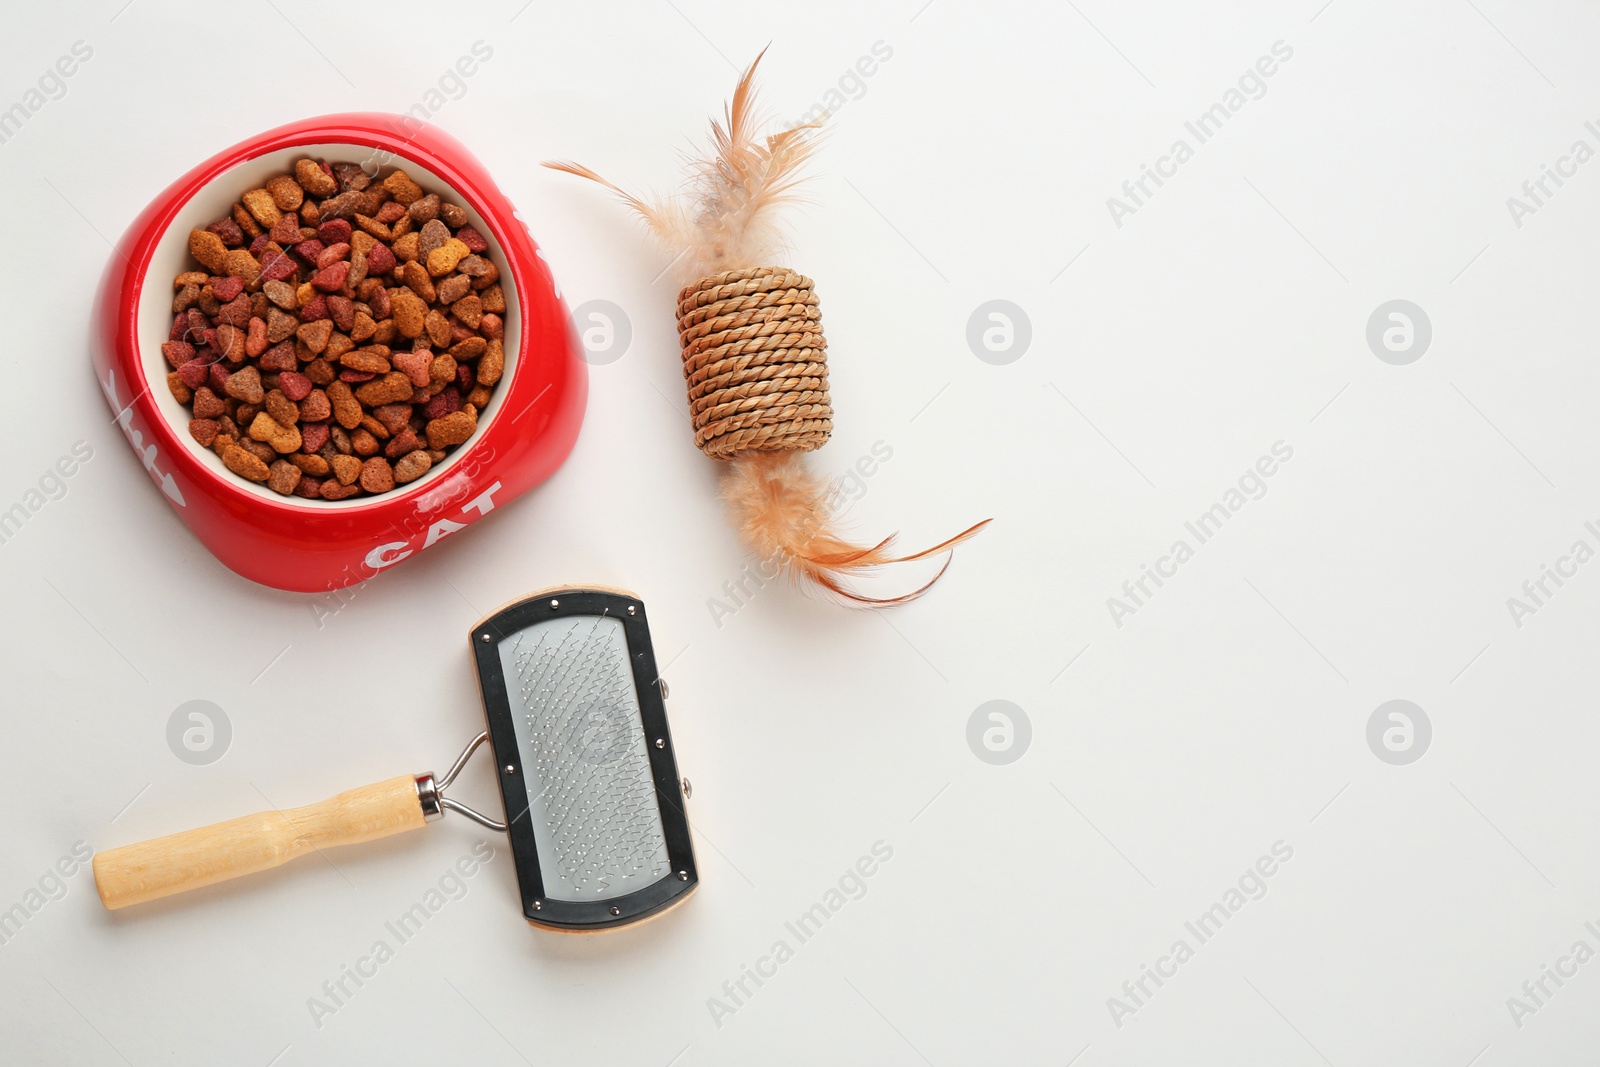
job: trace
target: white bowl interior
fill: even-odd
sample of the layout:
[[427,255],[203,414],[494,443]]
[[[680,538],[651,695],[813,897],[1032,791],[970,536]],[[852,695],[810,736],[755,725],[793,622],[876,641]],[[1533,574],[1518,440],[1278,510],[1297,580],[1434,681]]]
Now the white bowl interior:
[[488,255],[500,270],[499,282],[505,295],[504,332],[505,370],[471,437],[419,479],[379,496],[366,495],[336,502],[282,495],[230,472],[215,453],[197,443],[187,429],[193,414],[173,397],[165,382],[170,369],[160,349],[172,330],[172,279],[184,270],[201,269],[190,260],[187,235],[226,216],[244,191],[259,187],[276,174],[292,173],[294,162],[305,155],[333,162],[360,162],[373,156],[370,146],[326,143],[297,146],[256,157],[219,174],[183,205],[157,243],[139,299],[137,333],[141,362],[156,404],[190,453],[220,478],[281,506],[300,506],[315,510],[379,505],[419,489],[443,476],[467,455],[502,408],[501,400],[515,374],[520,344],[520,302],[507,261],[494,232],[472,204],[425,166],[397,155],[382,173],[399,166],[427,191],[463,207],[470,223],[489,243]]

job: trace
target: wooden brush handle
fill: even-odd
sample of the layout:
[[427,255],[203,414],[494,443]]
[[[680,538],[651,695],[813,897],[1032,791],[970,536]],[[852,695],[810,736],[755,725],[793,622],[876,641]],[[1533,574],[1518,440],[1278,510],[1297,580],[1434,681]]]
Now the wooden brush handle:
[[425,826],[415,775],[403,775],[344,792],[316,804],[288,810],[264,812],[97,853],[92,862],[98,894],[107,909],[118,909],[278,866],[308,851],[368,841]]

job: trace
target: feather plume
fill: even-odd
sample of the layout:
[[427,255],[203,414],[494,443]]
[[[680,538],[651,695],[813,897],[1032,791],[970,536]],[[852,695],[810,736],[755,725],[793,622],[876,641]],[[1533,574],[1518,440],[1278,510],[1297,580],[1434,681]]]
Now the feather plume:
[[758,116],[754,76],[761,58],[760,54],[743,73],[721,121],[711,120],[709,151],[703,157],[689,160],[691,179],[683,192],[654,201],[635,196],[582,164],[566,161],[547,162],[547,167],[594,181],[611,190],[645,221],[654,236],[671,255],[682,280],[686,282],[727,271],[768,264],[786,248],[785,233],[776,209],[797,199],[797,186],[805,179],[799,172],[816,147],[821,122],[804,123],[760,139],[755,133]]
[[849,578],[883,565],[919,560],[944,552],[975,535],[990,519],[978,523],[950,539],[918,552],[893,556],[894,534],[869,547],[849,543],[836,529],[828,502],[829,484],[808,466],[799,452],[754,452],[732,460],[720,486],[721,496],[744,541],[760,560],[774,560],[795,578],[807,580],[844,601],[863,606],[887,606],[914,601],[944,574],[950,559],[921,587],[896,597],[876,598],[861,594],[846,584]]
[[[743,73],[720,121],[711,120],[709,149],[703,158],[689,159],[690,180],[683,191],[663,199],[648,200],[631,193],[582,165],[567,161],[547,162],[545,166],[605,185],[638,215],[669,254],[682,282],[690,283],[722,272],[769,265],[779,259],[787,244],[778,209],[797,200],[802,168],[817,147],[820,121],[798,125],[763,138],[757,136],[755,74],[760,54]],[[974,535],[989,519],[923,551],[897,556],[892,553],[893,535],[873,545],[854,545],[838,531],[828,502],[828,485],[797,452],[751,452],[731,460],[721,486],[722,497],[746,546],[762,560],[774,560],[797,581],[815,586],[850,604],[877,607],[904,603],[920,596],[943,575],[950,558],[929,581],[911,592],[888,598],[869,597],[853,589],[848,580],[883,565],[915,561],[945,552]]]

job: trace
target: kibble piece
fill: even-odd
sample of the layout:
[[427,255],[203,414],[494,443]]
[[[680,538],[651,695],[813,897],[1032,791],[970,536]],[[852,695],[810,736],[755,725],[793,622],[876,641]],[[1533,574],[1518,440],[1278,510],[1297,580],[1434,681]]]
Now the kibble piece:
[[419,450],[412,453],[407,453],[395,463],[395,481],[403,485],[407,482],[415,482],[434,467],[434,460],[427,458],[426,451]]
[[326,302],[329,311],[329,315],[337,329],[347,333],[353,328],[354,312],[354,302],[349,298],[335,294],[328,297]]
[[279,209],[284,212],[293,212],[298,210],[304,200],[304,190],[295,180],[287,175],[278,175],[266,183],[266,189]]
[[230,217],[241,231],[242,236],[247,239],[253,239],[261,234],[263,230],[242,204],[236,203],[232,206]]
[[401,265],[395,272],[395,277],[426,305],[432,303],[436,298],[436,289],[426,268],[421,262],[412,261]]
[[210,362],[209,358],[195,358],[177,369],[177,373],[181,381],[192,390],[198,389],[209,381],[209,372]]
[[390,361],[378,353],[377,349],[383,346],[372,347],[345,352],[340,358],[341,365],[355,371],[366,373],[379,374],[388,373],[391,369]]
[[[212,313],[219,323],[224,323],[238,327],[245,327],[252,316],[252,302],[250,297],[241,294],[227,299],[226,303],[219,304]],[[222,288],[224,292],[237,292],[237,288],[219,283],[213,289]],[[231,279],[237,285],[239,279]]]
[[476,427],[476,420],[463,410],[427,422],[426,431],[429,443],[432,448],[439,449],[461,444],[472,434]]
[[394,256],[400,261],[405,262],[414,261],[420,257],[420,233],[413,232],[397,238],[391,246]]
[[439,302],[446,304],[453,305],[471,291],[471,279],[465,275],[453,274],[436,285],[436,295]]
[[340,189],[344,190],[359,191],[366,189],[370,183],[370,179],[362,166],[351,162],[335,162],[331,165],[335,177],[338,179]]
[[313,196],[321,198],[333,195],[338,187],[335,179],[324,171],[320,164],[308,158],[302,158],[295,163],[295,176],[298,183]]
[[300,419],[299,409],[285,394],[281,389],[273,389],[267,393],[265,400],[265,407],[268,414],[276,421],[282,425],[292,425],[298,423]]
[[354,393],[360,402],[369,406],[374,406],[411,399],[414,389],[408,377],[403,373],[392,371],[361,386]]
[[269,466],[277,457],[270,445],[247,438],[241,438],[237,446],[246,451]]
[[248,404],[259,404],[264,400],[265,394],[259,372],[255,367],[247,366],[228,376],[224,388],[228,396]]
[[426,419],[438,419],[459,410],[462,405],[460,392],[458,386],[452,385],[443,388],[423,406],[423,413]]
[[378,406],[372,413],[375,418],[386,429],[386,436],[400,433],[407,428],[412,412],[412,406],[407,403],[396,403]]
[[416,224],[420,225],[437,218],[441,204],[440,199],[437,194],[431,193],[409,203],[408,212]]
[[297,451],[302,447],[303,439],[298,427],[279,423],[263,410],[252,419],[249,432],[251,439],[267,444],[275,453],[286,454]]
[[427,268],[430,275],[437,277],[448,274],[456,269],[461,260],[471,254],[471,250],[457,238],[453,237],[442,246],[428,253],[427,258]]
[[389,227],[375,218],[358,213],[354,216],[357,225],[367,234],[385,241],[392,241],[394,236]]
[[423,190],[418,184],[407,176],[403,170],[396,169],[383,183],[383,188],[387,189],[393,197],[395,201],[402,205],[408,205],[424,196]]
[[274,344],[281,342],[294,335],[301,324],[297,317],[275,307],[268,309],[268,313],[266,325],[266,333],[269,343]]
[[191,255],[213,274],[223,274],[225,270],[225,257],[229,253],[221,238],[207,230],[193,230],[190,234],[188,247]]
[[361,472],[363,465],[361,461],[350,455],[335,455],[328,461],[336,479],[341,485],[350,485],[355,483]]
[[264,320],[258,317],[252,317],[248,322],[245,346],[247,356],[251,358],[259,357],[264,353],[268,346],[266,327]]
[[225,322],[216,327],[214,346],[223,358],[231,362],[240,362],[245,358],[246,334],[236,326]]
[[249,426],[248,431],[251,438],[264,442],[270,442],[282,433],[283,427],[270,415],[263,410],[253,418]]
[[278,382],[279,388],[288,400],[297,403],[306,399],[314,389],[309,378],[299,372],[286,370],[279,374]]
[[332,412],[335,419],[344,429],[351,429],[359,425],[363,414],[361,405],[348,384],[341,380],[330,381],[326,387],[326,395],[332,406]]
[[[302,420],[308,422],[318,422],[326,420],[331,417],[332,407],[326,392],[318,387],[309,390],[303,399],[298,402]],[[280,387],[285,384],[283,380],[288,375],[280,375]]]
[[419,239],[417,247],[417,254],[418,258],[424,259],[437,249],[444,246],[451,236],[450,228],[446,224],[436,219],[424,224],[419,231]]
[[270,473],[268,465],[255,455],[241,447],[233,446],[224,449],[221,457],[225,466],[236,474],[255,482],[266,481]]
[[311,277],[311,284],[315,289],[323,293],[334,293],[343,289],[350,274],[351,264],[347,261],[336,261],[327,266],[320,269]]
[[292,463],[304,474],[320,477],[327,475],[331,469],[328,460],[318,455],[302,453],[295,453],[287,456],[287,461]]
[[282,280],[275,279],[264,282],[262,290],[269,300],[279,308],[289,311],[297,310],[298,304],[296,298],[295,287]]
[[396,460],[414,451],[424,448],[426,443],[408,424],[403,430],[386,444],[384,450],[384,455],[392,460]]
[[240,198],[246,209],[261,227],[269,229],[279,221],[281,213],[271,194],[264,187],[247,191]]
[[227,252],[224,258],[222,273],[239,276],[248,288],[253,288],[260,277],[261,267],[255,257],[246,249],[235,249]]
[[298,486],[303,474],[299,467],[285,460],[277,460],[270,465],[269,470],[268,487],[282,495],[291,495]]
[[195,390],[193,401],[193,412],[198,419],[214,419],[226,413],[226,406],[222,399],[216,395],[212,389],[206,386],[201,386]]
[[482,385],[493,386],[501,379],[504,367],[504,351],[502,341],[493,340],[488,343],[484,352],[476,366],[476,380]]
[[403,485],[407,482],[415,482],[434,467],[434,462],[425,451],[419,450],[412,453],[407,453],[395,463],[395,481]]
[[430,365],[430,377],[434,382],[445,383],[453,381],[457,375],[457,362],[449,353],[443,353],[433,358]]
[[450,228],[455,229],[467,224],[467,216],[465,211],[461,206],[449,203],[441,204],[440,214],[444,221]]
[[443,347],[449,344],[452,333],[451,324],[444,314],[435,309],[429,311],[424,321],[424,329],[433,345],[437,347]]
[[345,191],[322,202],[319,206],[319,210],[323,219],[347,219],[356,212],[362,201],[361,194],[356,191]]
[[244,242],[244,233],[240,226],[230,217],[223,217],[205,228],[220,237],[225,245],[230,248],[241,246]]
[[343,355],[356,347],[355,343],[346,334],[335,332],[331,337],[322,357],[331,362],[341,359]]
[[363,489],[370,493],[381,493],[391,491],[396,483],[395,473],[386,459],[375,456],[363,462],[359,480]]
[[451,312],[469,329],[478,329],[483,314],[482,299],[476,295],[468,295],[454,302],[451,306]]
[[301,235],[300,220],[297,214],[290,212],[281,216],[278,222],[273,225],[268,234],[270,240],[282,246],[293,246],[301,243]]
[[395,367],[407,374],[414,386],[421,388],[426,386],[430,380],[431,355],[425,351],[395,353],[392,358]]
[[220,423],[212,419],[197,419],[190,421],[189,428],[192,437],[203,447],[210,447],[216,439],[220,432]]
[[363,252],[368,259],[368,274],[373,275],[384,275],[390,273],[396,266],[397,258],[389,246],[377,244]]
[[487,349],[490,342],[483,337],[469,336],[456,344],[449,349],[451,355],[459,361],[469,361],[481,357]]
[[321,453],[327,444],[330,437],[330,425],[327,421],[301,422],[302,438],[301,451],[307,454],[314,454]]
[[319,319],[316,321],[307,323],[298,327],[296,331],[297,338],[305,344],[308,350],[315,354],[321,354],[327,346],[333,331],[333,322],[328,319]]
[[395,325],[401,335],[409,339],[420,337],[423,331],[428,307],[416,294],[405,289],[392,297],[393,312]]
[[357,485],[343,485],[335,479],[330,478],[323,481],[320,488],[320,494],[324,500],[335,501],[345,499],[358,495],[361,491]]

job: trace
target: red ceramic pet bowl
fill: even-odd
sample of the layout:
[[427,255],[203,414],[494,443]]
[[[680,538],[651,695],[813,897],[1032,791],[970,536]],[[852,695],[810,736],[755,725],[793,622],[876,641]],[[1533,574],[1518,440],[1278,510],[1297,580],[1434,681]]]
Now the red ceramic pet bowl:
[[[347,114],[311,119],[274,129],[219,153],[178,179],[141,214],[122,238],[101,282],[92,327],[94,369],[103,393],[144,469],[185,524],[227,567],[258,583],[289,590],[321,593],[370,578],[499,509],[552,474],[574,446],[585,405],[588,378],[556,282],[512,205],[462,144],[437,129],[389,114]],[[472,225],[487,239],[506,299],[504,319],[505,370],[471,437],[421,478],[380,496],[331,501],[286,497],[236,476],[187,432],[191,413],[174,399],[165,383],[169,369],[160,349],[172,325],[173,277],[190,268],[188,233],[226,216],[240,194],[291,168],[304,156],[363,164],[370,175],[399,166],[426,189],[464,207]]]

